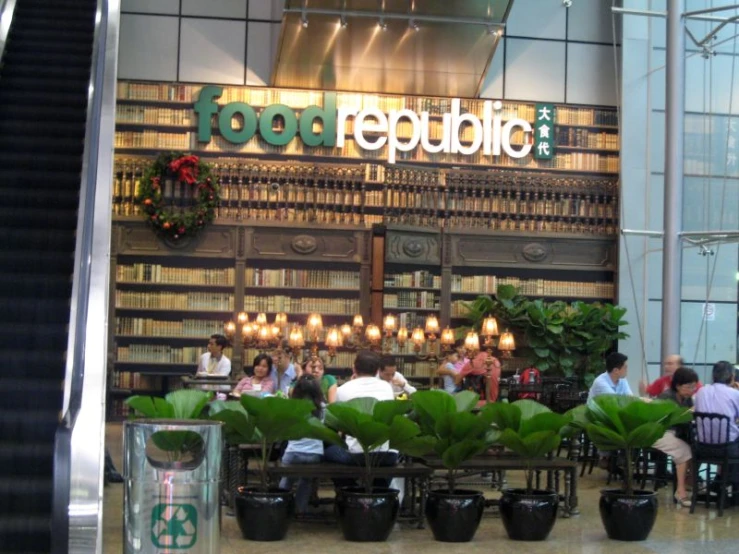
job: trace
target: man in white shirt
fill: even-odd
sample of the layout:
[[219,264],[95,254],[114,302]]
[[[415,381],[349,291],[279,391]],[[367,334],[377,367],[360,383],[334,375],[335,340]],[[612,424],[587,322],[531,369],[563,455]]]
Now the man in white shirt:
[[231,374],[231,362],[223,353],[223,349],[229,345],[229,340],[223,335],[219,334],[215,334],[210,337],[207,348],[207,352],[202,355],[198,364],[197,375],[212,375],[226,377]]
[[418,390],[407,382],[404,376],[396,370],[396,362],[392,355],[383,355],[381,358],[381,368],[376,377],[391,384],[395,397],[403,394],[412,395]]
[[[382,362],[379,354],[368,350],[363,350],[358,352],[354,363],[353,378],[339,387],[337,393],[336,402],[346,402],[355,398],[374,398],[379,401],[395,399],[392,387],[389,383],[376,377]],[[348,465],[363,466],[365,462],[362,448],[354,437],[345,437],[348,450],[336,445],[331,445],[325,449],[324,456],[325,461]],[[398,451],[389,450],[389,444],[385,443],[372,452],[373,459],[372,464],[376,466],[391,466],[396,464],[398,459]],[[374,486],[387,486],[387,480],[376,480]],[[346,484],[335,479],[337,487]],[[354,484],[350,482],[345,485]]]

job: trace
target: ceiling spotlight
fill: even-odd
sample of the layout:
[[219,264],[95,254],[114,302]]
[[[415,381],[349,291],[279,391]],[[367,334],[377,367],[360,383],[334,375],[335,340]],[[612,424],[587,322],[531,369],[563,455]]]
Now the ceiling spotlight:
[[301,18],[301,24],[303,28],[308,28],[308,19],[306,15],[304,14]]
[[387,24],[383,18],[380,18],[378,22],[378,23],[379,28],[383,31],[386,31],[388,26],[387,25]]
[[417,31],[421,30],[419,25],[414,19],[410,19],[409,22],[409,26],[412,30]]
[[346,17],[343,14],[340,18],[340,27],[343,28],[347,28],[348,24]]
[[492,25],[488,25],[487,29],[487,33],[490,35],[491,35],[495,34],[498,29],[496,26]]

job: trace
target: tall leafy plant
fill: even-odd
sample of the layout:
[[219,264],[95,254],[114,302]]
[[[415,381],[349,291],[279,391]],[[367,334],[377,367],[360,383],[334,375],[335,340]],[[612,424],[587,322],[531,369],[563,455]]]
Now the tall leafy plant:
[[420,436],[421,432],[417,425],[404,416],[412,409],[412,404],[408,401],[395,400],[379,401],[373,398],[356,398],[347,402],[330,404],[326,416],[326,425],[335,430],[355,438],[363,450],[364,463],[363,486],[366,492],[372,491],[374,457],[372,452],[386,443],[392,448],[412,456],[420,456],[428,452],[431,447],[430,440]]
[[323,425],[312,413],[316,406],[308,400],[274,397],[260,398],[244,395],[239,402],[212,403],[211,418],[224,422],[226,438],[231,444],[258,443],[261,451],[259,463],[260,481],[262,490],[268,490],[268,462],[275,444],[284,441],[311,438],[335,444],[342,442],[337,434]]
[[[205,407],[211,398],[211,394],[203,391],[188,389],[184,389],[169,393],[164,398],[152,396],[137,395],[128,398],[125,402],[132,410],[132,417],[137,418],[187,420],[193,420],[201,418]],[[201,434],[191,431],[162,430],[152,434],[151,439],[155,446],[165,453],[169,462],[177,462],[202,450],[203,444]]]
[[523,399],[510,404],[506,403],[497,403],[490,405],[489,409],[493,416],[493,423],[501,432],[498,442],[521,457],[525,465],[527,495],[533,492],[534,464],[535,459],[544,457],[558,447],[561,441],[561,434],[570,422],[572,416],[553,413],[549,408],[533,400]]
[[574,427],[584,429],[592,442],[602,451],[623,451],[625,457],[624,492],[629,495],[633,494],[633,478],[634,470],[633,449],[651,447],[669,428],[692,420],[692,413],[687,409],[669,400],[647,402],[636,397],[617,395],[602,395],[588,401],[587,405],[579,406],[569,412]]
[[629,336],[620,329],[628,323],[623,319],[626,309],[609,304],[577,302],[570,304],[561,301],[547,302],[541,299],[530,299],[519,294],[516,288],[510,285],[500,285],[495,296],[481,296],[465,305],[466,315],[472,327],[478,328],[485,317],[492,315],[522,339],[519,346],[532,365],[543,371],[557,371],[566,377],[579,376],[589,385],[596,374],[603,370],[605,355],[615,342]]
[[463,391],[453,396],[438,390],[418,391],[410,398],[421,430],[420,439],[427,440],[432,450],[440,459],[447,471],[447,479],[451,495],[456,488],[456,473],[463,462],[483,452],[493,445],[498,437],[498,433],[491,427],[495,414],[491,408],[492,404],[488,404],[476,414],[470,413],[479,400],[478,395],[469,391]]

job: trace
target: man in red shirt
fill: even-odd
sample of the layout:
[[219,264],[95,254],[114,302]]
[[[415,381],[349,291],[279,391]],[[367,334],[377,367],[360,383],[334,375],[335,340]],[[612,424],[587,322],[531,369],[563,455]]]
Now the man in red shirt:
[[665,391],[669,389],[672,381],[672,377],[677,368],[684,365],[684,361],[680,355],[670,355],[663,361],[663,375],[649,385],[643,379],[639,384],[639,391],[642,396],[647,395],[651,397],[657,397]]

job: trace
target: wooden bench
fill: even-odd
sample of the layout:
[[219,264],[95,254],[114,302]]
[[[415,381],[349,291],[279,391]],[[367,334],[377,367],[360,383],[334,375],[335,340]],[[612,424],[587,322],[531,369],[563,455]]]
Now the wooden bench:
[[[414,522],[419,529],[424,528],[424,516],[423,511],[428,489],[428,485],[433,469],[424,464],[418,463],[401,463],[394,466],[380,467],[373,467],[373,477],[383,479],[402,478],[406,479],[409,486],[405,492],[410,508],[401,518]],[[290,465],[272,464],[268,466],[268,475],[271,482],[276,482],[283,477],[317,479],[360,479],[364,474],[364,466],[354,466],[331,463],[320,463],[318,464],[300,464]],[[258,473],[257,468],[248,468],[248,474],[253,475]]]
[[[563,517],[579,514],[577,492],[577,473],[578,465],[576,461],[563,458],[552,457],[552,458],[534,460],[531,467],[538,472],[543,471],[547,473],[547,488],[559,492],[559,472],[565,473],[563,498],[564,504]],[[527,462],[518,456],[510,454],[502,454],[500,455],[482,455],[462,463],[459,469],[473,471],[492,472],[510,470],[527,470]],[[434,470],[445,470],[439,458],[428,457],[422,459],[423,463]],[[539,475],[537,474],[536,488],[540,487]]]

